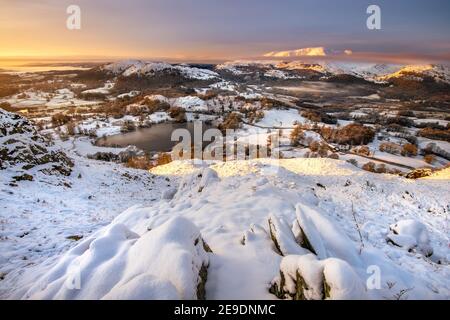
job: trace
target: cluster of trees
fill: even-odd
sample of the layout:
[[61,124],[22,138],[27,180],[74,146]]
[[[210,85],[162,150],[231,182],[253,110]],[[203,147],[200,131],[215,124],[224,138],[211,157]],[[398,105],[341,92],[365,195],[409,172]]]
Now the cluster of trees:
[[401,171],[397,169],[390,169],[384,164],[378,164],[378,165],[373,162],[367,162],[369,163],[365,163],[362,167],[362,169],[370,172],[379,173],[399,174],[401,173]]
[[380,144],[379,149],[382,152],[386,152],[392,154],[400,154],[403,156],[409,156],[407,157],[417,156],[418,152],[418,149],[416,145],[411,143],[407,143],[403,145],[401,145],[391,142],[384,142]]
[[169,116],[175,120],[177,122],[185,122],[186,120],[186,113],[185,109],[178,107],[171,107],[168,111]]
[[0,98],[1,98],[13,95],[18,93],[20,89],[20,87],[15,83],[19,80],[20,80],[19,76],[12,75],[6,74],[0,74]]
[[445,141],[450,142],[450,129],[444,130],[435,129],[429,128],[423,128],[425,129],[421,129],[418,133],[418,137],[419,136],[435,140],[441,140]]
[[360,124],[353,123],[340,128],[321,127],[320,132],[324,139],[330,142],[339,144],[344,145],[363,145],[372,142],[375,136],[375,130],[370,127],[365,126]]
[[10,105],[11,104],[7,102],[3,102],[1,103],[0,104],[0,108],[6,111],[12,112],[17,111]]
[[299,146],[302,140],[304,140],[305,136],[304,132],[301,127],[300,125],[296,125],[292,131],[291,132],[290,137],[291,145],[293,145],[295,147]]
[[59,113],[54,115],[51,117],[51,122],[53,126],[54,127],[58,127],[66,124],[71,121],[72,121],[72,117],[63,113]]
[[313,122],[321,122],[327,124],[337,124],[337,118],[334,117],[328,114],[329,113],[322,112],[315,110],[306,110],[301,112],[301,115],[305,118]]
[[228,129],[232,129],[235,130],[241,127],[242,117],[239,113],[233,112],[229,114],[228,114],[226,118],[224,120],[219,126],[219,129],[223,132],[224,132]]
[[126,167],[144,170],[149,170],[154,167],[170,163],[172,160],[170,153],[165,153],[161,152],[156,155],[153,159],[151,158],[147,155],[136,156],[130,157],[126,163]]

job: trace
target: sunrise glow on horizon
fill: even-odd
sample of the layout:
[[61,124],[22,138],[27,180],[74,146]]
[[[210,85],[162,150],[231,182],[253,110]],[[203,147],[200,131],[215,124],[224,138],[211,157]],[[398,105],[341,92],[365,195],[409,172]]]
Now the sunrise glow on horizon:
[[82,18],[82,30],[69,30],[65,27],[66,9],[74,1],[20,1],[0,0],[2,9],[0,13],[0,59],[26,58],[107,59],[127,57],[149,59],[197,60],[221,60],[255,58],[263,58],[268,53],[319,47],[335,50],[352,50],[354,58],[396,59],[401,58],[429,60],[448,60],[450,55],[449,16],[450,4],[439,1],[429,1],[425,4],[417,1],[377,1],[383,9],[383,28],[375,32],[365,29],[367,0],[356,4],[352,1],[341,1],[339,5],[314,1],[287,1],[283,6],[272,0],[237,2],[230,6],[230,1],[187,1],[163,0],[145,1],[137,0],[124,3],[120,1],[76,1],[81,10]]

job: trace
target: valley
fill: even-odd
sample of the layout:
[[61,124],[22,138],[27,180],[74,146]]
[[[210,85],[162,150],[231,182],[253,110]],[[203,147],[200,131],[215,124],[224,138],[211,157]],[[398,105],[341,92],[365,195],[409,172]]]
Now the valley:
[[[450,149],[450,68],[445,65],[409,65],[322,61],[231,61],[215,65],[126,60],[106,63],[76,63],[51,70],[3,70],[0,75],[0,297],[32,299],[381,299],[450,299],[448,200]],[[184,129],[193,137],[195,123],[201,123],[203,140],[193,140],[177,155],[171,137],[174,129]],[[77,268],[84,279],[101,279],[70,291],[64,284],[72,275],[70,267]],[[366,289],[367,270],[375,265],[381,270],[382,282],[376,290]],[[301,274],[307,286],[300,290],[295,274]],[[214,139],[203,138],[206,129],[214,129]],[[196,143],[202,145],[201,153],[193,152]]]

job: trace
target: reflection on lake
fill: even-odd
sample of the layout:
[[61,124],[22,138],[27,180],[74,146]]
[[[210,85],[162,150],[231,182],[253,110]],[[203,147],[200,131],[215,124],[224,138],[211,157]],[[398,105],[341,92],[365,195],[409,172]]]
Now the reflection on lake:
[[[126,147],[130,145],[134,145],[139,148],[149,153],[162,152],[168,152],[180,141],[171,141],[172,132],[177,129],[186,129],[190,132],[192,141],[194,138],[194,122],[189,122],[187,123],[165,123],[155,124],[148,128],[140,129],[133,132],[116,135],[100,138],[97,142],[97,146],[102,146],[113,147],[117,146],[122,147]],[[202,123],[203,133],[208,129],[214,127]]]

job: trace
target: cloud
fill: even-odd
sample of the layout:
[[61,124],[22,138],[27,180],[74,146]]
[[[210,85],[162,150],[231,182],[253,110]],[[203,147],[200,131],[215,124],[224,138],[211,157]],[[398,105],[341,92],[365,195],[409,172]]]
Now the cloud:
[[275,51],[264,54],[265,57],[288,57],[309,56],[326,56],[325,49],[324,47],[314,47],[310,48],[303,48],[295,50],[287,51]]
[[266,53],[262,56],[267,57],[283,58],[296,57],[322,57],[332,55],[339,55],[343,54],[345,55],[349,55],[353,54],[353,51],[349,49],[343,51],[335,50],[330,50],[323,47],[310,47],[308,48],[303,48],[294,50],[284,51],[274,51]]

